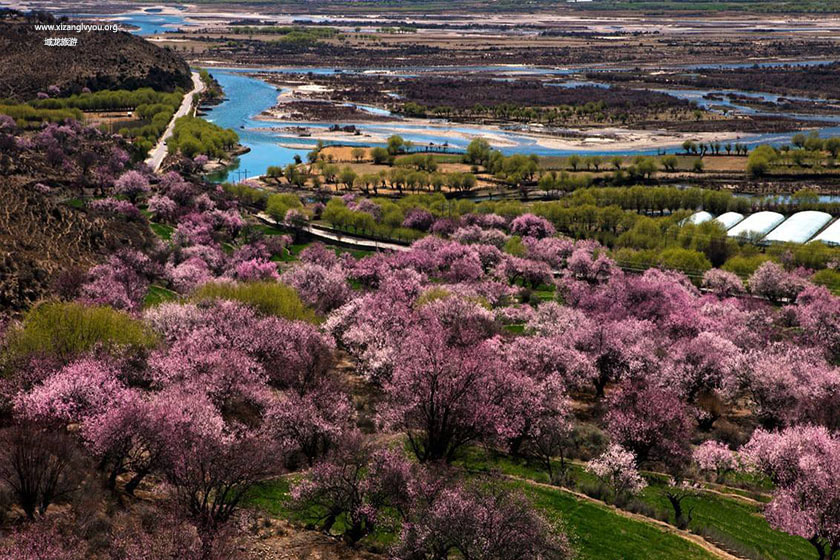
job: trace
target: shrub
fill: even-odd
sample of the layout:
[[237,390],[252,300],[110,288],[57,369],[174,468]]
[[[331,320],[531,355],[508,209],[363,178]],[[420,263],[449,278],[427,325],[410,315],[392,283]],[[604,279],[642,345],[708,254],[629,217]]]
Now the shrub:
[[73,302],[48,302],[37,306],[28,312],[20,326],[10,331],[4,350],[4,357],[12,359],[35,355],[53,356],[65,360],[71,357],[91,350],[98,346],[112,348],[125,346],[150,347],[154,345],[156,340],[153,334],[148,331],[141,322],[124,313],[105,306],[88,306]]
[[512,234],[518,235],[523,237],[528,236],[539,238],[548,237],[554,235],[555,229],[553,225],[547,220],[529,213],[525,213],[513,220],[510,225],[510,230]]
[[[30,521],[35,520],[36,516],[43,516],[51,504],[58,500],[65,499],[77,489],[84,472],[74,440],[65,433],[59,430],[44,429],[33,424],[27,424],[22,426],[6,428],[0,435],[0,480],[11,489],[16,501]],[[34,555],[30,558],[56,558],[56,556]]]
[[787,299],[792,301],[805,285],[805,281],[794,274],[788,273],[779,265],[773,262],[765,262],[750,276],[749,281],[750,292],[766,298],[773,302],[778,302]]
[[287,213],[291,208],[301,209],[302,205],[299,198],[295,195],[286,193],[288,194],[273,194],[268,197],[266,208],[267,213],[276,221],[280,221],[284,220]]
[[269,195],[264,191],[249,186],[244,182],[234,184],[224,182],[223,190],[244,204],[256,207],[260,209],[265,209]]
[[196,290],[193,295],[193,300],[221,299],[238,301],[251,306],[261,313],[285,318],[291,320],[316,321],[314,312],[305,306],[294,289],[282,284],[273,282],[225,283],[207,283]]
[[834,293],[840,293],[840,270],[825,269],[815,273],[811,279],[814,284],[825,286]]
[[611,488],[615,499],[619,500],[629,495],[639,494],[647,485],[646,481],[642,478],[637,469],[636,459],[633,453],[626,450],[617,444],[612,444],[601,456],[587,463],[586,470],[599,478],[603,483]]
[[169,153],[175,153],[179,151],[189,158],[202,154],[215,158],[224,156],[225,152],[235,146],[239,140],[238,135],[232,129],[225,129],[198,117],[185,116],[176,119],[172,135],[167,143]]
[[763,263],[768,261],[769,257],[761,254],[746,256],[736,256],[731,258],[723,265],[722,269],[734,273],[739,276],[744,277],[753,274]]
[[744,286],[737,274],[719,269],[712,269],[705,272],[702,279],[702,283],[703,287],[722,297],[726,297],[744,292]]
[[758,177],[765,175],[769,170],[772,165],[778,158],[777,152],[771,146],[759,146],[749,155],[746,169],[749,176]]
[[659,262],[663,268],[671,270],[679,270],[695,274],[704,273],[712,267],[711,263],[702,252],[674,247],[673,247],[662,251],[659,257]]
[[338,266],[329,268],[316,264],[303,263],[285,272],[282,277],[282,281],[294,288],[306,303],[322,313],[326,313],[341,306],[350,299],[350,290],[344,273]]

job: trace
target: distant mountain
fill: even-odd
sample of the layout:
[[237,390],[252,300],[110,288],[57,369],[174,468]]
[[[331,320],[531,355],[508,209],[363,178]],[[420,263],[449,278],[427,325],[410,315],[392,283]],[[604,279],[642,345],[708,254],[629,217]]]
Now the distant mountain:
[[[170,91],[179,86],[189,90],[191,81],[188,65],[180,57],[141,38],[125,32],[102,31],[46,30],[37,28],[43,26],[80,23],[56,19],[47,14],[34,14],[24,15],[17,11],[5,10],[0,12],[0,98],[24,100],[33,98],[53,85],[58,86],[63,94],[81,92],[84,87],[92,90],[149,87],[159,90]],[[48,46],[46,39],[75,39],[75,46]]]

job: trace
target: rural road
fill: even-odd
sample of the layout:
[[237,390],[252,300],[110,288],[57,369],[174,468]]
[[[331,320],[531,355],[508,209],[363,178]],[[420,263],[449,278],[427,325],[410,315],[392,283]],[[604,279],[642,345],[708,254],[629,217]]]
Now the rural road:
[[[359,238],[349,235],[336,234],[332,232],[310,224],[306,224],[301,229],[322,240],[342,243],[354,246],[361,249],[406,251],[410,250],[408,246]],[[264,212],[257,213],[257,218],[265,223],[272,225],[281,225]]]
[[192,72],[191,74],[193,85],[193,89],[185,94],[181,105],[175,113],[163,134],[145,162],[154,172],[158,171],[167,153],[166,141],[172,135],[174,127],[175,121],[179,118],[187,115],[192,106],[192,100],[194,95],[203,91],[205,86],[197,72]]

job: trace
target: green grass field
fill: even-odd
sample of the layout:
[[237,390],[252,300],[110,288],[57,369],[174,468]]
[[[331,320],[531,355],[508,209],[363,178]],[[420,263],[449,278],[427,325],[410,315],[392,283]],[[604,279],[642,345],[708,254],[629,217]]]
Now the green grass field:
[[150,228],[155,235],[162,239],[167,241],[171,239],[172,233],[174,232],[174,228],[170,225],[150,222]]
[[152,307],[166,301],[174,300],[178,298],[178,294],[175,292],[166,288],[156,285],[151,285],[144,299],[143,304],[144,307]]
[[[715,558],[700,547],[677,536],[647,524],[618,515],[608,507],[577,498],[559,489],[555,490],[531,485],[523,481],[509,481],[508,485],[525,491],[537,506],[551,516],[559,515],[570,535],[581,560],[664,560],[668,559],[705,560]],[[291,510],[288,505],[289,484],[288,479],[280,478],[264,482],[253,488],[246,498],[245,505],[261,510],[271,515],[306,523],[305,516]],[[378,534],[367,538],[363,543],[379,550],[393,538],[393,534]]]
[[559,512],[581,559],[592,560],[606,560],[707,559],[716,557],[695,544],[651,525],[623,517],[606,507],[583,500],[564,492],[517,481],[509,483],[512,487],[524,490],[536,506],[547,512],[554,513]]
[[[712,541],[717,543],[723,548],[743,557],[773,560],[814,559],[816,555],[814,549],[806,540],[772,529],[762,516],[758,506],[744,502],[709,493],[703,493],[696,498],[689,498],[689,505],[694,507],[693,520],[689,527],[691,531],[706,536]],[[651,485],[640,494],[641,501],[652,506],[659,512],[670,513],[671,508],[661,491],[661,486]]]
[[[652,519],[652,523],[632,519],[615,512],[611,506],[578,497],[564,489],[547,487],[548,477],[544,471],[526,461],[473,448],[468,450],[456,465],[475,475],[493,472],[508,476],[505,484],[525,491],[537,506],[550,517],[560,516],[582,559],[689,559],[714,557],[700,546],[652,524],[656,520],[672,519],[672,510],[663,493],[662,476],[645,472],[649,485],[635,500]],[[684,506],[692,508],[693,518],[688,530],[729,552],[744,559],[767,560],[813,560],[816,556],[814,549],[806,540],[772,529],[762,516],[760,505],[737,496],[761,496],[747,491],[727,488],[732,497],[705,490],[685,500]],[[288,508],[288,480],[278,479],[259,484],[248,496],[247,504],[276,516],[307,523],[306,517]],[[598,480],[580,465],[569,463],[569,472],[579,488],[597,486]],[[379,534],[371,537],[368,544],[377,550],[390,539],[388,535]]]
[[[813,560],[816,556],[814,549],[806,540],[772,529],[761,514],[760,506],[746,501],[719,495],[712,492],[701,492],[698,496],[686,499],[686,507],[693,507],[693,519],[689,527],[690,531],[706,537],[720,547],[738,556],[753,559],[780,560]],[[548,483],[548,476],[544,471],[523,461],[503,456],[486,455],[483,451],[473,450],[465,458],[464,466],[472,470],[496,470],[504,474],[543,483]],[[673,512],[662,491],[661,477],[646,475],[649,485],[637,498],[639,502],[653,509],[656,518],[672,519]],[[579,485],[597,486],[598,480],[579,465],[569,465],[569,471]],[[745,495],[749,492],[733,490],[733,494]]]
[[250,506],[256,508],[274,516],[288,519],[293,517],[293,512],[288,508],[289,492],[289,479],[282,477],[265,481],[254,486],[246,496],[245,503]]

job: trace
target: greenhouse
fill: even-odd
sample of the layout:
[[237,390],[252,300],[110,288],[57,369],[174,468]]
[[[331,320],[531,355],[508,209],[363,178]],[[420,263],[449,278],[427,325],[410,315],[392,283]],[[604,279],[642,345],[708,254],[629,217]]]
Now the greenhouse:
[[831,221],[832,216],[824,212],[814,211],[801,211],[791,216],[764,238],[763,241],[768,242],[783,242],[805,243]]
[[727,212],[715,218],[715,221],[723,225],[726,230],[729,230],[744,219],[744,215],[736,212]]
[[726,232],[729,237],[740,237],[744,238],[756,236],[757,237],[763,237],[770,232],[785,220],[783,215],[775,212],[765,211],[761,211],[749,216]]
[[813,239],[812,242],[819,241],[831,245],[840,245],[840,219],[838,219]]
[[698,225],[704,223],[713,219],[713,215],[708,212],[704,211],[700,211],[693,214],[688,218],[686,219],[685,224],[691,224]]

